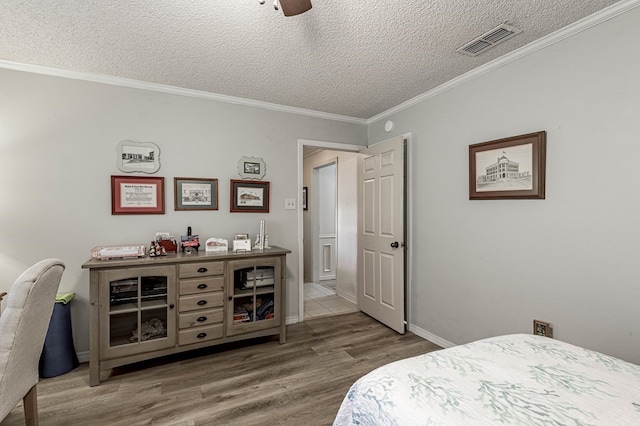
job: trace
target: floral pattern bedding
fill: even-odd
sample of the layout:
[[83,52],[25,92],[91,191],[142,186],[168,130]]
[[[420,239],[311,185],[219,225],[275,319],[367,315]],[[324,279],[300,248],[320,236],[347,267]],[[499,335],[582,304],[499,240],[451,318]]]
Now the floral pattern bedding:
[[541,336],[519,334],[491,338],[395,362],[374,370],[354,383],[343,400],[333,426],[352,425],[464,425],[589,426],[640,425],[640,366],[593,351]]

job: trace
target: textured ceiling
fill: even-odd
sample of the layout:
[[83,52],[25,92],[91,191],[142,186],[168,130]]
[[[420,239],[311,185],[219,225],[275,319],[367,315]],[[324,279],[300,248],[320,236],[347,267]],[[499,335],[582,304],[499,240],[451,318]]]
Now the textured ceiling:
[[[617,0],[367,0],[312,0],[313,8],[302,15],[287,17],[276,11],[269,0],[263,6],[256,0],[147,0],[125,1],[86,0],[3,0],[0,9],[0,60],[131,79],[352,117],[368,119],[488,62],[613,4]],[[502,23],[506,23],[522,29],[522,33],[474,58],[456,53],[457,48]]]

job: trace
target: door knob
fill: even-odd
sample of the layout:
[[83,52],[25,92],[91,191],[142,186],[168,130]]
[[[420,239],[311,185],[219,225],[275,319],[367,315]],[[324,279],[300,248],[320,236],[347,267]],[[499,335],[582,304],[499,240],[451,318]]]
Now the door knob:
[[399,243],[397,241],[395,242],[394,242],[390,244],[391,248],[397,249],[399,247]]

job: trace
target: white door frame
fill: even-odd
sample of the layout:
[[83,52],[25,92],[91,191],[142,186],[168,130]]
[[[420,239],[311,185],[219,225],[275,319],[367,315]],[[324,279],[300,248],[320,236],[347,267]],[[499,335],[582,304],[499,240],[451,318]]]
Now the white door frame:
[[[406,149],[407,160],[405,165],[406,181],[406,221],[405,225],[406,231],[406,237],[405,241],[406,249],[406,260],[407,264],[405,280],[406,281],[405,294],[405,315],[407,323],[407,330],[410,330],[411,320],[411,310],[412,284],[413,280],[412,273],[412,264],[413,242],[412,223],[413,219],[412,212],[413,208],[412,196],[413,192],[412,183],[412,152],[411,133],[406,133],[402,135],[407,141],[407,151]],[[358,152],[367,147],[358,145],[303,139],[298,139],[298,206],[302,206],[303,168],[304,170],[303,151],[305,146],[317,147],[332,150],[341,151]],[[304,322],[304,246],[303,211],[300,207],[298,211],[298,273],[299,299],[298,322]]]

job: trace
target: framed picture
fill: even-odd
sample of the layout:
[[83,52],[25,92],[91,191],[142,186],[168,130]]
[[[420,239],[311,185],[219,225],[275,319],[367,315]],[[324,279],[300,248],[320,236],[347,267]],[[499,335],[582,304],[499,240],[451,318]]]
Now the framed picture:
[[112,214],[165,214],[164,188],[164,177],[117,176],[111,176],[111,184]]
[[303,187],[302,194],[302,198],[303,210],[308,210],[308,187]]
[[125,173],[135,172],[150,173],[154,173],[158,171],[160,167],[160,151],[158,146],[151,142],[137,142],[125,140],[118,143],[116,150],[117,152],[116,165],[119,170]]
[[265,163],[262,158],[248,157],[241,157],[238,163],[238,172],[240,176],[244,179],[251,180],[261,180],[264,176],[266,172],[266,167]]
[[269,182],[261,181],[260,182],[244,180],[230,180],[230,212],[244,212],[269,213]]
[[469,199],[545,199],[546,136],[546,131],[533,133],[476,144],[469,146]]
[[218,180],[211,178],[196,178],[174,177],[174,207],[176,211],[185,210],[218,210]]
[[552,337],[552,331],[551,327],[549,323],[537,320],[533,320],[533,334],[548,337]]

